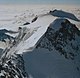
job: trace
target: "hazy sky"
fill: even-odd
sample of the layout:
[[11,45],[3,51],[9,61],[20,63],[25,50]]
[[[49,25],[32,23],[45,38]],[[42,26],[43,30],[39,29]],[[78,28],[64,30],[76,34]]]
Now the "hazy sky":
[[38,4],[36,3],[41,4],[49,4],[47,3],[54,4],[72,4],[79,5],[80,4],[80,0],[0,0],[0,4]]

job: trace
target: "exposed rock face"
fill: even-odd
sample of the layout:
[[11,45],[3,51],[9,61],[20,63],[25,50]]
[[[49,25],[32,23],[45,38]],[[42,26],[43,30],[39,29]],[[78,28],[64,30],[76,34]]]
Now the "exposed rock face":
[[75,56],[79,55],[77,54],[80,53],[80,32],[76,26],[77,25],[75,25],[71,23],[66,19],[57,19],[52,23],[51,23],[43,37],[43,39],[42,37],[38,45],[37,44],[37,48],[41,48],[39,47],[44,48],[45,48],[49,50],[53,50],[54,52],[54,48],[59,52],[60,52],[61,55],[64,55],[65,58],[74,60]]
[[27,25],[31,23],[27,22],[22,25]]
[[[76,26],[66,19],[58,18],[60,19],[57,19],[53,22],[51,23],[46,32],[38,42],[36,48],[35,47],[34,51],[38,48],[41,53],[41,49],[40,48],[48,49],[49,52],[52,51],[57,53],[58,52],[66,58],[63,59],[70,59],[71,61],[75,61],[77,70],[80,72],[80,59],[79,61],[80,55],[80,30],[78,30],[78,28]],[[28,73],[26,72],[25,71],[23,56],[19,54],[14,54],[9,56],[11,57],[9,58],[4,58],[5,63],[4,61],[3,63],[3,60],[1,60],[0,67],[0,78],[30,78]],[[6,38],[8,37],[5,33],[1,33],[0,35],[6,36]],[[37,17],[35,17],[32,22],[35,22],[37,19]],[[2,36],[3,40],[5,39]],[[43,51],[46,52],[46,50]],[[35,62],[34,66],[36,64]],[[12,39],[14,39],[13,37]],[[76,60],[77,58],[77,62]],[[51,62],[50,64],[52,64]]]
[[32,23],[36,21],[38,19],[37,15],[32,21]]
[[8,59],[7,60],[5,63],[1,63],[0,66],[0,78],[29,78],[28,72],[27,74],[25,71],[24,65],[24,61],[21,55],[12,55],[14,56],[10,56],[12,57]]

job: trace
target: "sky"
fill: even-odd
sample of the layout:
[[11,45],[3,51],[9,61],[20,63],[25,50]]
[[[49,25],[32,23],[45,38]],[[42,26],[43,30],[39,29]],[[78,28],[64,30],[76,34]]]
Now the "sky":
[[0,0],[0,4],[69,4],[80,5],[80,0]]

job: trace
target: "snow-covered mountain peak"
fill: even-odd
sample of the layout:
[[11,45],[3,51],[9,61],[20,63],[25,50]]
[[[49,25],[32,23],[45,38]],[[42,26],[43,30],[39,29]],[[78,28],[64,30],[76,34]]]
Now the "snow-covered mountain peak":
[[55,19],[52,23],[51,23],[47,29],[47,30],[44,34],[39,40],[36,45],[36,46],[32,51],[23,53],[23,58],[25,62],[26,60],[25,64],[25,68],[29,70],[28,71],[33,77],[34,78],[65,78],[63,77],[70,78],[79,78],[80,76],[80,32],[76,26],[76,25],[71,23],[68,19],[60,18]]
[[56,19],[50,24],[49,28],[51,28],[55,31],[59,30],[61,27],[61,23],[66,21],[62,18],[58,18]]
[[61,19],[63,18],[59,19],[61,18],[57,19],[53,22],[51,23],[43,37],[41,38],[39,44],[37,45],[37,49],[39,47],[48,49],[49,50],[53,50],[54,52],[54,48],[55,49],[60,52],[60,54],[64,55],[66,57],[64,58],[69,58],[73,60],[77,53],[79,53],[80,49],[80,40],[79,42],[80,38],[80,32],[76,26],[76,25],[71,23],[71,22],[66,19]]

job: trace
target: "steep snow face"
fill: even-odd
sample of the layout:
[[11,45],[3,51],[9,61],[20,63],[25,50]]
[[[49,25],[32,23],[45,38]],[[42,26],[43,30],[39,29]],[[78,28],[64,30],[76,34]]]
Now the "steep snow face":
[[[28,25],[27,24],[27,28],[31,29],[30,30],[28,34],[26,34],[25,38],[25,40],[23,39],[16,48],[18,54],[20,54],[24,52],[29,51],[29,49],[32,50],[29,48],[33,47],[34,49],[34,46],[41,37],[46,31],[50,23],[56,19],[56,17],[54,17],[51,15],[42,15],[44,16],[39,16],[37,20],[34,22]],[[27,39],[26,37],[29,36],[30,33],[34,33]]]
[[40,49],[36,49],[31,52],[25,53],[23,53],[23,58],[25,62],[24,65],[25,63],[25,68],[28,73],[34,78],[65,78],[63,77],[68,78],[79,78],[80,76],[80,71],[77,70],[76,64],[73,64],[75,63],[71,60],[68,60],[63,57],[54,49],[54,51],[50,51],[44,48],[38,48]]
[[79,78],[80,76],[80,32],[76,26],[66,19],[63,19],[59,18],[57,19],[51,23],[46,32],[37,43],[36,46],[36,47],[32,52],[28,53],[23,53],[23,58],[25,62],[25,67],[29,73],[34,77],[32,78],[65,78],[63,77],[68,78]]

